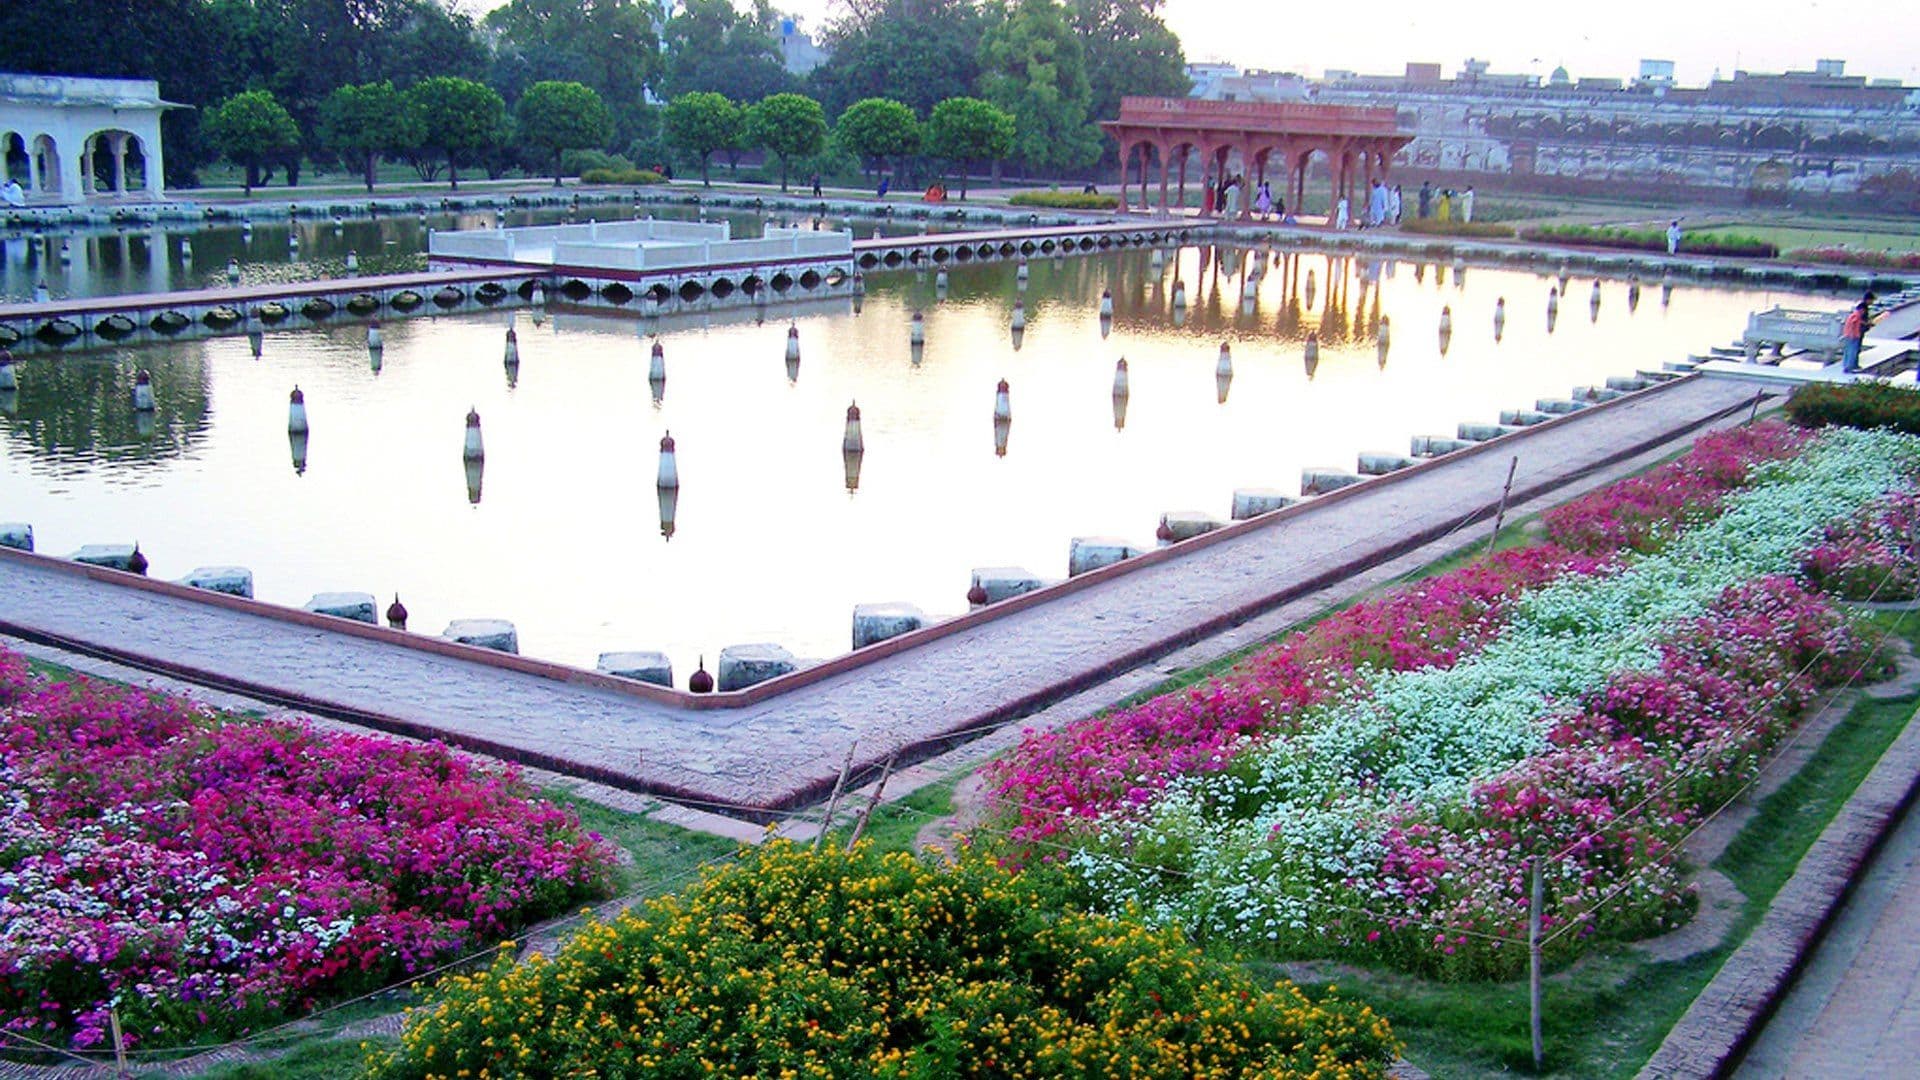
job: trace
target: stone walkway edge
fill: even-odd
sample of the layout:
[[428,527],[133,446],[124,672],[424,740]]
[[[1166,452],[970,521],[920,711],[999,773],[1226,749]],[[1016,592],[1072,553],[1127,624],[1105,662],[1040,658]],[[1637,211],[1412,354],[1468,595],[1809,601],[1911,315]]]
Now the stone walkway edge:
[[1920,797],[1920,724],[1911,720],[1807,852],[1747,939],[1730,955],[1637,1076],[1643,1080],[1722,1077],[1731,1074],[1845,904],[1855,881],[1867,870],[1889,833]]

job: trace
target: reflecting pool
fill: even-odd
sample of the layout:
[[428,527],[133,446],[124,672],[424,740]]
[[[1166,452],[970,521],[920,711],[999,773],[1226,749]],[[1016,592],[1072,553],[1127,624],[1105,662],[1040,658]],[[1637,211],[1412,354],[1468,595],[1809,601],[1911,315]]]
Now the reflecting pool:
[[[1074,535],[1117,535],[1150,547],[1160,513],[1193,509],[1225,518],[1236,487],[1296,488],[1303,466],[1351,467],[1360,451],[1406,452],[1410,435],[1439,434],[1732,339],[1755,307],[1840,303],[1761,289],[1658,284],[1605,281],[1591,309],[1592,278],[1575,278],[1550,327],[1547,277],[1509,269],[1372,262],[1313,253],[1275,256],[1245,300],[1245,275],[1264,258],[1194,246],[1163,259],[1143,250],[1034,262],[1024,291],[1010,262],[952,267],[944,291],[933,271],[870,274],[865,302],[773,299],[763,307],[652,319],[555,311],[540,327],[519,313],[517,371],[502,363],[508,313],[389,322],[377,373],[358,326],[268,334],[260,361],[240,337],[24,361],[19,394],[0,404],[0,519],[32,522],[42,552],[65,555],[85,543],[139,541],[155,576],[175,578],[208,563],[251,566],[260,599],[296,606],[322,590],[402,595],[418,630],[435,634],[453,617],[510,618],[526,653],[588,667],[603,650],[666,649],[682,686],[698,658],[732,644],[771,640],[813,659],[846,651],[855,603],[908,600],[936,616],[964,612],[971,567],[1013,565],[1061,578]],[[681,485],[667,530],[655,484],[660,438],[673,434]],[[847,407],[859,403],[866,449],[852,490],[841,446]],[[462,424],[470,407],[482,416],[486,461],[476,477],[462,469]],[[301,388],[313,428],[298,464],[287,430],[288,394]],[[132,414],[127,395],[136,369],[151,370],[159,404],[150,424]],[[996,382],[1008,380],[1012,420],[1001,455],[993,421]],[[649,348],[657,331],[668,374],[657,400],[649,383]],[[907,329],[913,310],[925,310],[926,345],[916,360]],[[1111,392],[1121,357],[1131,377],[1123,411]],[[802,352],[791,378],[784,350],[791,318]],[[1231,379],[1217,377],[1221,342],[1231,343]],[[1103,288],[1115,297],[1110,327],[1096,313]],[[1017,298],[1028,322],[1018,342],[1009,327]],[[1392,327],[1385,355],[1374,344],[1382,320]],[[1453,321],[1444,349],[1438,329],[1444,307]]]

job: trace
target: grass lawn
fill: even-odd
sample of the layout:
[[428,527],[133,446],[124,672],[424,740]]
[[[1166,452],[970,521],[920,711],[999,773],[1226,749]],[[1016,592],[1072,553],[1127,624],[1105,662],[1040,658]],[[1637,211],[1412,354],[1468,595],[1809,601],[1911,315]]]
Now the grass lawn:
[[1795,249],[1844,245],[1850,248],[1865,250],[1903,252],[1920,250],[1920,229],[1892,230],[1864,229],[1837,224],[1829,227],[1753,223],[1716,226],[1688,234],[1709,238],[1738,235],[1751,237],[1775,244],[1783,254]]
[[[1915,713],[1915,696],[1893,701],[1860,700],[1795,776],[1768,797],[1715,865],[1747,898],[1727,940],[1715,949],[1680,961],[1656,963],[1626,944],[1598,951],[1546,979],[1544,1026],[1548,1075],[1587,1078],[1629,1077],[1635,1074],[1736,946],[1753,930],[1804,854]],[[1532,1072],[1526,983],[1437,983],[1394,972],[1353,969],[1315,975],[1312,970],[1258,962],[1252,967],[1266,975],[1289,974],[1314,991],[1334,984],[1384,1014],[1407,1045],[1406,1058],[1437,1078],[1475,1078]],[[1873,615],[1871,624],[1911,645],[1920,643],[1920,613]]]

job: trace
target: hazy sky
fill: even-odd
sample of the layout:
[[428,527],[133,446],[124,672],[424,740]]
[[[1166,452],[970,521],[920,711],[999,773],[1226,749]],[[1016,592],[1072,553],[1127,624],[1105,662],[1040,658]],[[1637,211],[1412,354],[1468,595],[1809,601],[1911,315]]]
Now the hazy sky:
[[[1241,65],[1318,75],[1328,67],[1396,74],[1408,60],[1438,61],[1450,75],[1470,56],[1491,60],[1496,71],[1546,74],[1563,63],[1573,75],[1633,77],[1639,58],[1673,59],[1682,84],[1702,84],[1714,71],[1810,69],[1816,58],[1846,59],[1849,73],[1920,83],[1920,5],[1908,0],[1471,0],[1370,0],[1360,5],[1291,3],[1286,0],[1166,0],[1163,15],[1182,40],[1189,60],[1223,60]],[[807,27],[818,27],[832,15],[837,0],[774,0],[775,7],[801,15]],[[486,11],[505,0],[462,0],[470,11]]]

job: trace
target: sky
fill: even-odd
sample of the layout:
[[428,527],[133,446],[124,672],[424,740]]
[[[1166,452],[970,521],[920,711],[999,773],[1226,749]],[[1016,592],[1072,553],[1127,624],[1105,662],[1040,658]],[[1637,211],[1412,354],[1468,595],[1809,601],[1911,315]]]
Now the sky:
[[[1895,78],[1920,86],[1920,5],[1908,0],[1521,0],[1368,0],[1364,5],[1290,3],[1285,0],[1166,0],[1162,15],[1181,38],[1189,61],[1218,61],[1316,76],[1331,67],[1392,75],[1410,61],[1436,61],[1451,76],[1469,56],[1490,60],[1495,71],[1545,75],[1564,64],[1573,76],[1633,77],[1642,58],[1673,60],[1681,85],[1701,85],[1716,72],[1806,70],[1819,58],[1846,59],[1848,74]],[[818,28],[833,16],[837,0],[775,0],[775,8],[800,15],[804,27]],[[461,0],[467,11],[485,12],[505,0]]]

